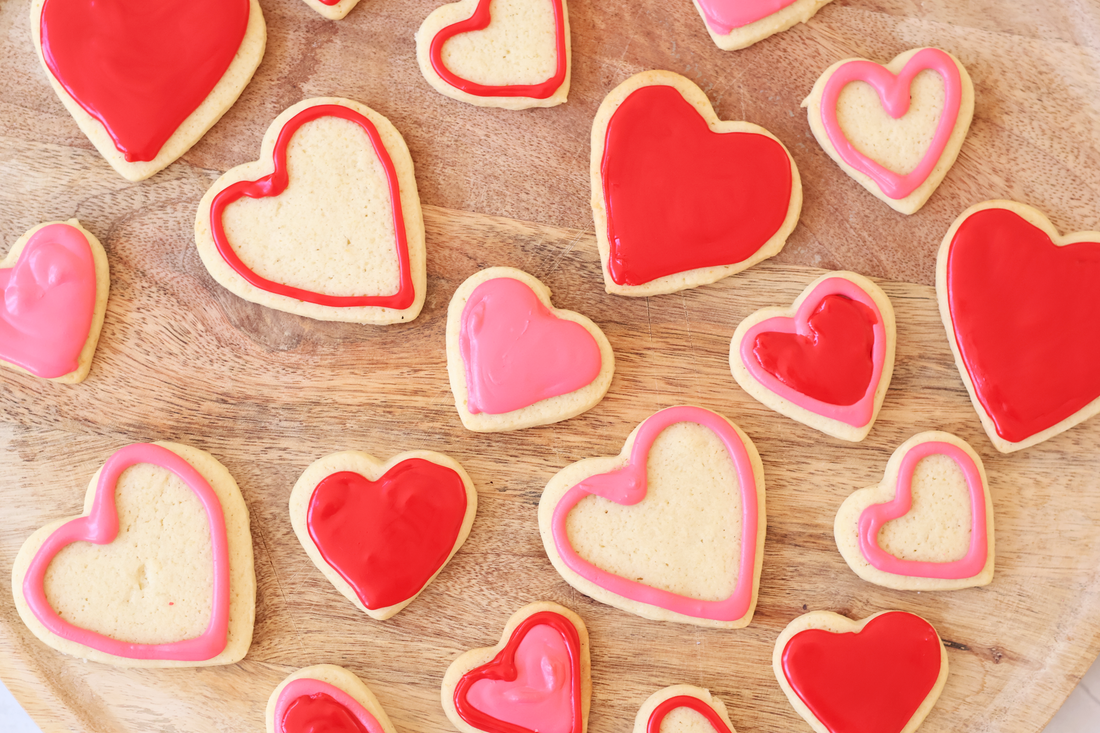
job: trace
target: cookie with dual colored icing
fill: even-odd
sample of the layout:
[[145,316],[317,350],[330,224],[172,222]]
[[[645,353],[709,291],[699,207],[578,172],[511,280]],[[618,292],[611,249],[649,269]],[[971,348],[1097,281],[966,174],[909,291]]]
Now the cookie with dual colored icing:
[[132,444],[116,451],[90,481],[82,516],[56,521],[34,532],[19,550],[11,575],[17,612],[33,634],[55,650],[84,659],[127,667],[176,667],[233,664],[244,657],[252,640],[256,588],[248,511],[236,482],[224,466],[207,452],[176,443]]
[[467,429],[479,432],[507,431],[553,423],[579,415],[597,405],[608,390],[614,373],[614,354],[606,337],[597,325],[579,313],[552,307],[550,290],[533,276],[514,268],[496,267],[477,272],[461,284],[450,301],[446,334],[448,373],[459,416]]
[[312,561],[344,596],[371,617],[382,620],[393,616],[413,601],[441,571],[468,537],[476,513],[477,493],[469,476],[458,462],[434,451],[406,451],[384,462],[364,452],[346,451],[325,456],[309,466],[296,483],[290,498],[290,518],[296,535]]
[[460,655],[448,668],[443,679],[441,693],[443,709],[451,723],[462,733],[516,733],[523,731],[546,733],[585,733],[590,706],[591,690],[589,639],[583,619],[570,610],[553,602],[536,602],[522,608],[509,619],[497,646],[471,650]]
[[276,118],[265,135],[259,160],[231,168],[216,181],[199,204],[195,225],[196,245],[205,266],[217,282],[247,301],[316,319],[382,325],[412,321],[423,307],[426,287],[424,226],[411,157],[402,136],[384,116],[357,102],[336,98],[315,98],[295,104]]
[[312,733],[316,731],[346,731],[350,733],[396,733],[396,730],[375,695],[354,673],[336,665],[322,664],[300,669],[290,675],[276,687],[269,699],[265,714],[268,733]]
[[303,0],[305,4],[325,18],[332,20],[339,20],[343,18],[358,4],[359,0]]
[[858,733],[869,731],[884,733],[913,733],[935,705],[948,676],[948,659],[943,643],[935,629],[923,618],[907,612],[889,611],[876,614],[857,622],[832,612],[814,611],[795,618],[777,638],[773,655],[773,672],[792,706],[817,733]]
[[723,703],[719,698],[712,696],[709,690],[684,684],[667,687],[652,694],[643,704],[635,718],[634,733],[736,733]]
[[783,144],[767,130],[749,122],[719,120],[703,90],[685,77],[666,71],[646,71],[632,76],[606,95],[593,121],[590,168],[594,221],[606,291],[618,295],[641,296],[669,293],[714,282],[734,274],[778,253],[797,223],[802,205],[802,189],[796,164]]
[[565,103],[569,92],[571,63],[570,36],[566,0],[461,0],[437,8],[423,22],[416,34],[417,56],[422,73],[432,87],[446,96],[478,106],[490,106],[516,110],[537,107],[550,107]]
[[744,48],[800,23],[807,22],[817,11],[832,0],[694,0],[695,7],[699,12],[712,39],[718,47],[724,50],[734,50]]
[[869,582],[900,590],[951,590],[990,584],[994,573],[993,509],[986,474],[980,457],[967,442],[949,433],[933,431],[916,434],[899,447],[889,461],[881,484],[855,492],[844,501],[835,518],[834,537],[842,556],[855,573]]
[[630,434],[619,456],[585,459],[564,468],[546,485],[539,506],[539,528],[549,559],[565,580],[577,590],[599,601],[645,618],[724,628],[740,628],[751,622],[757,599],[766,525],[763,465],[750,438],[725,417],[699,407],[681,406],[665,409],[647,418]]
[[854,272],[829,272],[811,283],[789,308],[769,306],[743,319],[731,340],[730,365],[735,380],[750,395],[773,410],[836,438],[857,442],[866,437],[875,421],[892,377],[896,339],[894,312],[887,296],[876,284]]
[[109,295],[110,283],[108,260],[100,241],[74,218],[66,222],[49,222],[34,227],[13,244],[0,266],[0,364],[42,378],[69,384],[80,383],[88,375],[99,338]]
[[824,72],[802,104],[807,110],[811,130],[823,149],[845,172],[875,196],[900,213],[912,214],[920,209],[944,179],[958,155],[969,128],[974,108],[974,87],[966,70],[956,57],[938,48],[919,48],[902,53],[884,66],[862,58],[840,60]]
[[1042,442],[1072,428],[1100,411],[1100,301],[1096,296],[1096,284],[1100,278],[1100,231],[1062,235],[1041,211],[1017,202],[994,200],[971,206],[956,219],[942,241],[938,254],[936,286],[940,312],[960,375],[990,440],[999,452],[1010,453]]
[[267,29],[258,0],[192,0],[159,4],[157,12],[149,12],[147,1],[133,0],[31,0],[32,37],[51,86],[83,132],[112,167],[131,182],[146,179],[185,154],[237,100],[263,58]]

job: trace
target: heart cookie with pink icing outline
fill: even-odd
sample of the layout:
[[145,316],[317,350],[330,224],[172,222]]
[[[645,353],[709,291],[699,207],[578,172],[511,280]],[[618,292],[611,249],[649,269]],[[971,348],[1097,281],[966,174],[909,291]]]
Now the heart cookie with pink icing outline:
[[757,598],[766,525],[763,465],[751,440],[735,424],[715,413],[692,405],[664,409],[647,418],[631,434],[617,457],[585,459],[564,468],[546,485],[539,505],[539,525],[545,549],[554,567],[571,586],[597,600],[646,618],[722,628],[740,628],[751,622]]
[[132,444],[116,451],[90,480],[83,515],[53,522],[32,534],[21,547],[12,570],[13,594],[19,616],[35,636],[58,651],[84,659],[131,667],[172,667],[232,664],[244,657],[251,643],[256,589],[248,512],[236,482],[223,465],[205,451],[174,443]]
[[802,105],[807,108],[810,128],[823,149],[840,167],[866,189],[900,213],[911,214],[919,210],[943,180],[957,158],[971,122],[974,106],[974,88],[966,69],[954,56],[938,48],[918,48],[902,53],[884,66],[860,57],[838,61],[823,73]]
[[696,8],[702,17],[712,39],[718,47],[724,50],[734,50],[744,48],[802,22],[806,22],[831,0],[693,0]]
[[900,590],[951,590],[990,584],[994,573],[994,534],[992,501],[982,460],[967,442],[947,432],[930,431],[917,434],[901,445],[889,459],[883,481],[879,485],[854,492],[840,507],[834,523],[835,540],[844,559],[857,575],[872,583]]
[[328,664],[320,664],[300,669],[290,675],[279,684],[270,696],[266,710],[267,733],[310,733],[321,730],[337,733],[397,733],[374,693],[353,673],[341,667]]

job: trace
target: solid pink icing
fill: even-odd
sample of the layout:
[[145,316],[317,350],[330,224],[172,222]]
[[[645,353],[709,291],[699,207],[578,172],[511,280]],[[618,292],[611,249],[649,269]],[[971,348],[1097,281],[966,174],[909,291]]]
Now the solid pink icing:
[[560,633],[549,625],[540,625],[532,628],[520,642],[515,653],[516,679],[512,681],[489,679],[478,679],[469,689],[466,698],[471,705],[495,718],[540,733],[571,733],[573,726],[572,675],[569,651]]
[[[961,73],[952,57],[940,49],[924,48],[910,58],[897,76],[878,64],[864,60],[855,60],[840,66],[826,82],[821,101],[821,118],[828,137],[843,161],[853,168],[871,177],[886,197],[897,200],[905,198],[924,183],[938,162],[957,123],[962,95]],[[898,119],[910,109],[910,85],[916,75],[925,69],[935,71],[943,78],[945,90],[945,104],[931,144],[917,167],[904,176],[889,170],[859,152],[846,137],[837,119],[836,108],[840,93],[847,84],[861,80],[874,87],[884,108],[891,117]]]
[[[985,567],[988,550],[985,491],[980,472],[970,454],[955,445],[937,440],[916,445],[906,453],[899,469],[895,497],[892,501],[867,507],[860,516],[858,528],[861,553],[874,568],[896,575],[943,579],[964,579],[978,575]],[[940,454],[947,455],[955,462],[963,473],[970,494],[971,516],[971,542],[967,553],[962,560],[946,562],[925,562],[902,560],[884,551],[878,543],[878,535],[882,525],[906,515],[912,504],[912,478],[916,465],[922,458]]]
[[345,708],[370,733],[384,733],[384,729],[374,716],[368,711],[354,698],[341,689],[317,679],[303,677],[292,680],[284,687],[276,701],[274,716],[277,731],[281,731],[281,725],[286,715],[288,707],[299,697],[321,694],[328,695]]
[[[169,449],[154,444],[132,444],[119,450],[110,457],[101,469],[90,513],[67,522],[54,531],[39,548],[31,562],[23,581],[23,595],[32,613],[52,633],[62,638],[105,653],[124,658],[184,661],[202,661],[214,658],[224,650],[227,644],[230,594],[228,543],[222,507],[212,487],[192,465]],[[125,642],[76,626],[61,618],[49,604],[44,591],[44,579],[50,563],[63,548],[76,542],[91,542],[95,544],[110,544],[117,536],[119,527],[115,499],[115,489],[119,478],[125,469],[140,463],[152,464],[168,470],[185,482],[196,494],[203,506],[209,523],[213,554],[213,592],[211,617],[206,632],[195,638],[163,644],[145,644]]]
[[591,333],[578,323],[556,317],[527,285],[513,278],[501,277],[481,283],[472,292],[462,312],[460,331],[460,350],[465,367],[468,396],[467,408],[470,413],[501,414],[524,408],[546,399],[578,390],[591,383],[600,374],[602,359],[599,346]]
[[[564,563],[580,576],[621,597],[662,608],[687,616],[722,621],[733,621],[745,616],[751,604],[755,573],[759,513],[755,475],[747,450],[736,430],[723,418],[715,413],[694,406],[678,406],[657,412],[643,422],[635,438],[628,464],[622,468],[608,473],[593,475],[569,489],[555,508],[551,522],[554,543]],[[645,499],[647,491],[646,465],[651,446],[661,432],[678,422],[691,422],[704,426],[716,434],[724,445],[737,473],[742,505],[740,560],[736,586],[729,598],[718,601],[704,601],[649,586],[600,569],[578,555],[570,543],[566,524],[569,512],[587,495],[597,495],[621,505],[634,505]]]
[[0,307],[0,359],[16,365],[39,377],[48,378],[60,377],[78,370],[78,358],[89,336],[96,306],[96,273],[93,255],[88,241],[81,231],[67,224],[58,223],[42,227],[29,238],[14,267],[0,270],[0,292],[4,293]]
[[[887,338],[881,313],[873,298],[851,280],[835,277],[823,281],[803,300],[793,318],[777,317],[764,320],[747,330],[740,344],[740,359],[752,377],[766,388],[788,401],[813,413],[857,427],[863,427],[870,422],[874,414],[875,393],[881,380],[887,345]],[[872,356],[872,376],[865,395],[853,405],[834,405],[797,392],[763,368],[752,351],[758,334],[765,332],[798,333],[804,336],[808,333],[808,320],[823,298],[833,294],[842,295],[869,307],[878,319],[873,327],[874,341]]]
[[708,26],[718,35],[727,35],[735,29],[743,27],[777,12],[792,4],[797,0],[698,0]]

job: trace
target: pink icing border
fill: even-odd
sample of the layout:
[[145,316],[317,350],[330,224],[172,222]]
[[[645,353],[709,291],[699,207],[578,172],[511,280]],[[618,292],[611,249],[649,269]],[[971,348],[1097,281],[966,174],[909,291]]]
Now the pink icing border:
[[[721,621],[733,621],[744,617],[751,606],[755,576],[759,516],[756,480],[752,464],[743,441],[731,424],[715,413],[694,406],[678,406],[659,411],[643,422],[633,444],[628,465],[607,473],[591,476],[569,489],[556,506],[552,518],[552,532],[556,548],[566,566],[582,577],[611,592],[626,599],[666,609],[685,616]],[[651,446],[661,432],[678,422],[692,422],[708,428],[721,439],[736,469],[742,498],[741,553],[737,584],[732,594],[722,601],[706,601],[692,598],[642,584],[600,569],[579,556],[569,542],[566,522],[569,512],[587,495],[596,495],[625,506],[637,504],[645,498],[647,491],[646,463]]]
[[[23,595],[34,616],[53,634],[62,638],[105,653],[124,658],[182,661],[203,661],[215,658],[227,645],[230,598],[228,543],[222,507],[212,487],[192,465],[171,450],[154,444],[132,444],[119,450],[108,459],[101,470],[90,513],[67,522],[54,531],[39,548],[29,566],[23,581]],[[118,535],[118,518],[115,500],[116,482],[127,468],[140,463],[149,463],[171,471],[191,488],[204,506],[211,532],[214,584],[211,618],[206,630],[200,637],[162,644],[128,643],[76,626],[61,618],[49,604],[44,592],[44,578],[50,563],[63,548],[75,542],[86,541],[98,544],[110,544]]]
[[707,24],[718,35],[728,35],[733,31],[768,17],[795,3],[798,0],[697,0]]
[[[882,377],[887,346],[887,337],[883,316],[876,302],[863,288],[843,277],[830,277],[817,285],[801,302],[794,317],[778,316],[761,321],[747,330],[740,342],[739,355],[742,363],[751,376],[765,388],[791,403],[815,414],[859,428],[869,425],[874,415],[876,393]],[[873,371],[866,393],[857,403],[845,406],[826,403],[796,391],[765,370],[753,355],[753,345],[760,332],[774,332],[804,335],[809,334],[808,319],[824,297],[833,294],[842,295],[871,308],[879,321],[873,326],[874,342],[872,355]]]
[[384,733],[384,729],[374,716],[355,699],[343,690],[323,681],[307,677],[301,677],[293,680],[286,684],[277,698],[274,714],[274,725],[277,733],[285,733],[282,724],[287,709],[292,702],[300,697],[321,694],[328,695],[345,708],[367,729],[368,733]]
[[[867,507],[859,518],[858,531],[860,551],[872,566],[882,571],[897,575],[943,579],[963,579],[977,576],[985,567],[988,551],[985,490],[980,473],[972,457],[958,446],[940,441],[929,441],[914,446],[905,454],[898,472],[895,498],[888,502]],[[955,461],[964,474],[971,500],[971,540],[969,550],[963,559],[949,562],[926,562],[902,560],[884,551],[878,544],[878,532],[884,524],[905,515],[912,506],[912,477],[917,463],[925,456],[944,454]]]
[[[895,200],[904,199],[925,182],[938,162],[957,123],[962,94],[961,74],[953,58],[939,48],[923,48],[911,57],[897,76],[879,64],[861,59],[842,64],[827,80],[821,98],[821,119],[829,139],[843,161],[853,168],[871,177],[886,196]],[[840,93],[847,84],[856,81],[864,81],[874,87],[884,108],[891,117],[898,119],[908,112],[910,104],[910,88],[915,75],[924,70],[934,70],[943,78],[945,87],[945,104],[932,142],[918,166],[907,175],[900,175],[883,167],[858,151],[846,137],[837,120],[836,109]]]

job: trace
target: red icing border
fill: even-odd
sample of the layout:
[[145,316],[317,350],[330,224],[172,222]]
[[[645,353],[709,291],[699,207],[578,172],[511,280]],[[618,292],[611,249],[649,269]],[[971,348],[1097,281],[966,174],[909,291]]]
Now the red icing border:
[[646,727],[646,733],[660,733],[661,726],[666,716],[674,710],[683,707],[691,709],[703,715],[717,733],[730,733],[730,728],[713,707],[701,699],[690,695],[677,695],[662,702],[652,711]]

